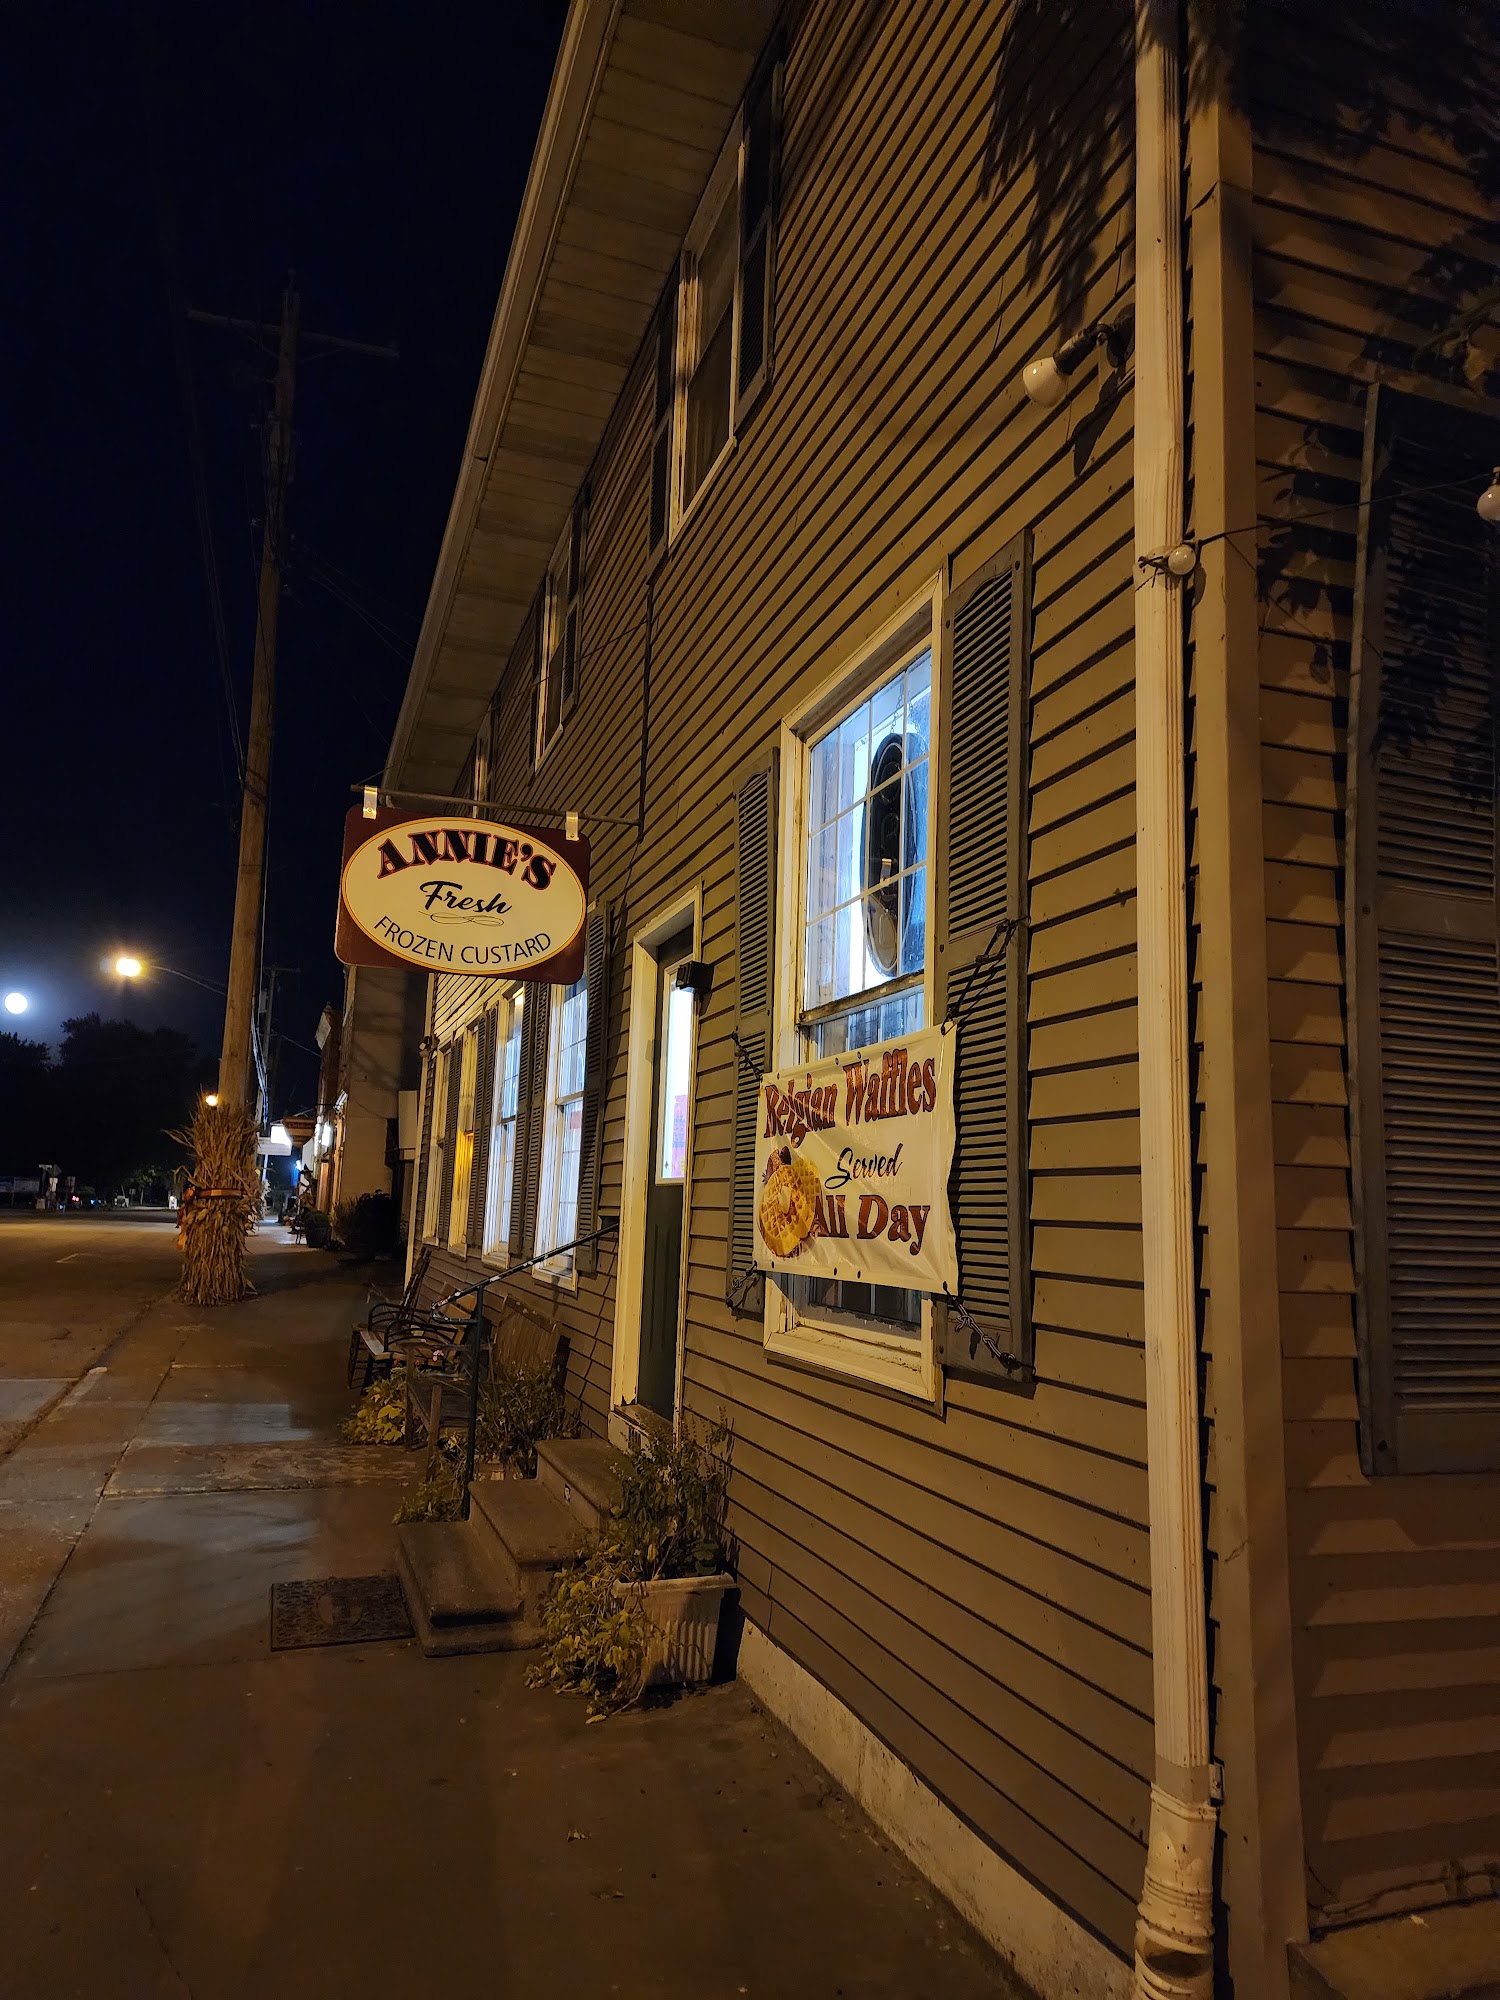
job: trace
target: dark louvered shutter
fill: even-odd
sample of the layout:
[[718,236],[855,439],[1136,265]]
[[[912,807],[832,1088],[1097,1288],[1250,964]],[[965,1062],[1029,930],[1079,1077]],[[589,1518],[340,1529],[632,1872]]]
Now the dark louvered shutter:
[[650,477],[649,554],[654,557],[666,544],[670,527],[673,441],[673,422],[676,390],[677,293],[680,275],[675,268],[657,315],[654,405]]
[[[587,1013],[576,1235],[585,1237],[598,1226],[604,1113],[607,1085],[611,951],[611,916],[608,909],[596,906],[589,914],[587,927],[585,988]],[[581,1244],[576,1256],[576,1268],[587,1275],[598,1270],[598,1244]]]
[[439,1243],[447,1244],[450,1236],[453,1187],[455,1174],[455,1148],[462,1079],[462,1042],[456,1038],[448,1048],[445,1101],[441,1139],[441,1152],[438,1211],[434,1236]]
[[754,1250],[757,1195],[755,1148],[760,1076],[771,1066],[772,1051],[776,861],[777,761],[774,751],[743,777],[734,794],[737,998],[735,1029],[739,1045],[729,1049],[733,1078],[733,1112],[726,1275],[727,1296],[736,1309],[759,1314],[764,1306],[764,1279],[756,1272]]
[[740,321],[734,421],[738,428],[769,381],[772,353],[775,230],[779,183],[779,139],[782,72],[778,49],[771,49],[762,59],[745,98],[743,122],[743,167],[740,192]]
[[520,1182],[512,1196],[511,1263],[528,1260],[534,1251],[540,1174],[551,1007],[553,987],[539,983],[528,986],[523,1016],[520,1081],[518,1094],[515,1167]]
[[1479,520],[1473,501],[1500,455],[1500,426],[1435,401],[1374,389],[1367,427],[1351,700],[1346,926],[1350,989],[1351,1102],[1363,1457],[1370,1472],[1429,1473],[1500,1470],[1500,965],[1497,961],[1496,686],[1500,657],[1500,532]]
[[[960,1310],[940,1307],[941,1355],[946,1368],[1019,1385],[1029,1380],[1032,1357],[1026,1133],[1026,747],[1030,601],[1030,534],[1022,534],[951,595],[946,612],[944,669],[940,681],[936,983],[939,1016],[958,1009],[955,1081],[957,1139],[949,1191],[958,1241]],[[1014,917],[1019,927],[1007,946],[986,958],[1001,921]]]
[[431,1164],[431,1151],[434,1123],[434,1102],[437,1060],[435,1053],[429,1053],[424,1062],[421,1086],[420,1128],[414,1168],[414,1184],[409,1234],[412,1243],[420,1243],[426,1236],[425,1211]]
[[490,1140],[494,1109],[494,1088],[498,1017],[493,1009],[483,1015],[478,1026],[478,1043],[476,1061],[473,1136],[468,1209],[467,1248],[470,1255],[478,1255],[484,1249],[484,1228],[488,1188]]

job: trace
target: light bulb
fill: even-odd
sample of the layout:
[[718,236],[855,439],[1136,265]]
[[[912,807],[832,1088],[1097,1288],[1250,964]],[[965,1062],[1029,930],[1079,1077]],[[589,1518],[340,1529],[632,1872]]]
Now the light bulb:
[[1166,567],[1171,574],[1180,578],[1190,576],[1197,567],[1198,557],[1196,548],[1190,542],[1184,542],[1171,549],[1166,558]]
[[1480,494],[1476,503],[1476,509],[1482,520],[1489,524],[1500,523],[1500,467],[1496,467],[1491,484]]
[[1067,386],[1066,379],[1059,367],[1055,356],[1048,355],[1034,359],[1025,365],[1022,372],[1022,381],[1025,394],[1036,405],[1045,409],[1055,408],[1064,400]]

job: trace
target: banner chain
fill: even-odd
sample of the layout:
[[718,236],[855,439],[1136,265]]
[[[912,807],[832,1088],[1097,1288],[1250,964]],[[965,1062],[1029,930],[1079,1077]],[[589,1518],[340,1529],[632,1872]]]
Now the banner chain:
[[964,984],[957,997],[951,1000],[941,1025],[945,1029],[959,1021],[970,1000],[977,976],[987,966],[986,982],[1021,926],[1021,917],[1014,916],[1000,919],[985,948],[972,964]]
[[969,1337],[972,1349],[975,1343],[983,1346],[1008,1373],[1020,1372],[1023,1365],[1019,1356],[999,1344],[998,1340],[981,1326],[960,1296],[945,1290],[944,1299],[958,1324]]

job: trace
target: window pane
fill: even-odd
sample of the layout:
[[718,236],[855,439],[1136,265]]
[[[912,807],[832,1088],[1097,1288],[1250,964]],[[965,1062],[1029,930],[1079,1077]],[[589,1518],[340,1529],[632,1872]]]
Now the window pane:
[[808,844],[806,895],[807,914],[810,919],[825,912],[835,903],[836,871],[837,858],[833,828],[825,828],[810,834]]
[[658,1136],[656,1176],[659,1181],[684,1181],[686,1172],[692,1043],[695,997],[690,988],[670,988],[666,999],[661,1099],[658,1109]]
[[729,313],[733,303],[738,245],[738,219],[736,193],[732,188],[726,196],[697,260],[696,279],[696,316],[694,361],[701,359],[720,324]]
[[838,742],[836,732],[832,732],[813,746],[810,759],[810,791],[809,826],[819,828],[834,818],[838,810]]
[[920,972],[925,964],[926,918],[926,870],[922,867],[903,877],[900,886],[901,922],[899,971],[903,974]]
[[[810,746],[808,882],[804,932],[803,1005],[811,1010],[859,996],[890,981],[916,979],[925,971],[931,688],[931,654],[925,649]],[[881,1038],[882,1002],[865,1007],[853,1006],[843,1025],[820,1024],[814,1038],[825,1053]],[[905,994],[894,996],[890,1032],[905,1032],[913,1002]],[[834,871],[833,908],[829,907],[830,846]]]
[[717,328],[713,331],[702,360],[691,378],[687,389],[684,459],[684,505],[690,504],[729,438],[732,355],[732,316],[727,310]]

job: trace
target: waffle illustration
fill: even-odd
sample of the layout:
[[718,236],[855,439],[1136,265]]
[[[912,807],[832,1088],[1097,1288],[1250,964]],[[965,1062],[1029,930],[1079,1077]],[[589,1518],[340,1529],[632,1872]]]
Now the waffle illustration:
[[822,1182],[815,1168],[807,1161],[795,1155],[789,1147],[783,1147],[769,1160],[758,1212],[759,1230],[769,1250],[777,1257],[791,1257],[811,1232],[815,1216],[815,1203],[822,1193]]

